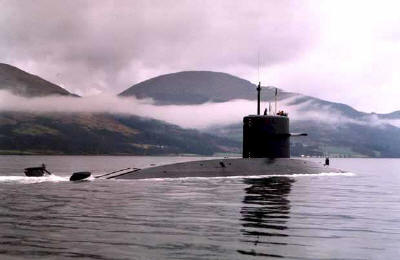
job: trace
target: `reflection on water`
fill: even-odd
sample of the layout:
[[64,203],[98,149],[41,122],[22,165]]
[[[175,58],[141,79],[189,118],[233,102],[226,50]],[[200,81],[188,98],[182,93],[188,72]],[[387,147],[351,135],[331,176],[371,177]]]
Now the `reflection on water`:
[[268,252],[257,252],[257,246],[261,244],[265,246],[262,247],[265,251],[266,245],[285,245],[280,238],[289,236],[284,232],[287,228],[286,224],[287,220],[290,216],[290,202],[287,197],[291,190],[291,186],[294,180],[286,177],[271,177],[260,179],[245,179],[244,183],[251,185],[245,188],[246,195],[243,200],[244,205],[241,209],[241,222],[242,227],[241,232],[245,237],[242,241],[247,243],[251,249],[242,250],[238,250],[239,253],[249,255],[259,256],[282,257],[281,255],[273,254],[268,254]]

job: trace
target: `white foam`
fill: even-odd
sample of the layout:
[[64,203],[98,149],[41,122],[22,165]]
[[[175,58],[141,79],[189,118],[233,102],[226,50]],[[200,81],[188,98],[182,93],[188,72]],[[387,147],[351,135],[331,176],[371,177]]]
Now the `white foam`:
[[48,176],[37,177],[17,176],[0,176],[0,183],[17,183],[28,184],[32,183],[51,182],[58,182],[69,181],[69,177],[63,177],[55,175],[46,175]]
[[[323,173],[311,175],[312,176],[347,176],[351,177],[356,176],[356,174],[351,172],[325,172],[327,173]],[[301,176],[306,176],[304,175],[310,176],[310,174],[304,174]]]
[[[139,179],[135,179],[135,181],[154,181],[175,180],[198,180],[221,179],[245,179],[252,178],[250,179],[259,178],[282,177],[294,178],[301,177],[325,177],[344,176],[349,177],[356,176],[356,174],[355,173],[347,172],[325,172],[327,173],[311,174],[289,174],[283,175],[285,174],[267,175],[257,175],[235,176],[227,176],[205,177],[191,177],[169,178],[155,178]],[[124,181],[130,179],[118,179]]]
[[[325,172],[327,173],[311,174],[298,174],[278,175],[280,174],[272,175],[257,175],[235,176],[227,176],[205,177],[192,177],[170,178],[157,178],[139,179],[135,179],[135,181],[154,181],[177,180],[198,180],[221,179],[245,179],[252,178],[250,179],[258,178],[281,177],[288,177],[292,178],[305,177],[324,177],[345,176],[349,177],[356,176],[356,173],[346,172]],[[20,183],[25,184],[47,182],[60,182],[69,181],[69,177],[64,177],[58,176],[53,174],[40,177],[13,176],[0,176],[0,183]],[[94,176],[91,176],[85,180],[93,181],[96,180]],[[130,179],[117,179],[120,180],[125,181]],[[117,180],[116,178],[112,180]]]

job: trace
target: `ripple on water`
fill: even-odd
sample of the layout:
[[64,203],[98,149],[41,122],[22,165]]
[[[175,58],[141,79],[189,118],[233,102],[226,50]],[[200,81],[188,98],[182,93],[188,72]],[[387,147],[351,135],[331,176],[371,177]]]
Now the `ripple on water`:
[[[34,258],[133,259],[260,259],[277,258],[302,259],[398,259],[400,240],[398,190],[400,186],[400,180],[396,177],[397,171],[384,168],[378,160],[375,166],[369,162],[364,165],[346,163],[350,171],[355,173],[334,174],[282,176],[247,178],[191,178],[136,181],[102,180],[74,183],[68,182],[69,174],[37,178],[14,176],[0,176],[0,255],[4,258]],[[105,157],[92,159],[100,169],[103,162],[105,172],[109,163]],[[70,172],[59,164],[58,168],[65,172]],[[400,168],[400,162],[391,168]],[[367,166],[369,171],[361,171]]]

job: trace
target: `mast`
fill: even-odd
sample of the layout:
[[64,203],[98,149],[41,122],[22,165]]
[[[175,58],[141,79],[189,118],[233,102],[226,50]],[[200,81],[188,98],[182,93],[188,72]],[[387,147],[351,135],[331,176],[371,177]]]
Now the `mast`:
[[275,116],[277,113],[277,100],[278,90],[279,89],[275,88]]
[[261,88],[261,82],[259,82],[257,89],[257,115],[260,115],[260,104]]

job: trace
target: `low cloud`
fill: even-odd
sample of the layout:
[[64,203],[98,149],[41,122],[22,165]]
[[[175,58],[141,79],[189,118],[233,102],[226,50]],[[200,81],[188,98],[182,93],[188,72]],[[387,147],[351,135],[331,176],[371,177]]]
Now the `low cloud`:
[[[193,128],[201,130],[211,127],[223,126],[240,123],[245,115],[256,114],[256,105],[255,101],[245,100],[232,100],[227,102],[215,103],[207,103],[199,105],[167,105],[163,106],[155,105],[152,99],[137,99],[133,97],[121,97],[104,94],[90,97],[78,98],[63,96],[40,97],[34,98],[26,98],[14,95],[6,91],[0,91],[0,112],[11,111],[20,112],[43,113],[108,113],[133,115],[160,120],[186,128]],[[296,101],[297,97],[291,97],[279,102],[278,110],[283,110],[288,112],[292,121],[301,120],[314,120],[323,123],[336,125],[349,123],[374,125],[379,127],[388,124],[399,126],[399,120],[381,120],[375,115],[368,115],[361,119],[354,119],[346,116],[328,105],[324,106],[318,106],[311,101],[307,101],[296,105],[290,105]],[[269,105],[265,102],[262,102],[262,110]]]
[[152,118],[168,122],[186,128],[192,128],[203,129],[213,125],[225,125],[240,122],[245,115],[254,113],[256,107],[254,101],[244,100],[234,100],[229,102],[219,103],[207,103],[200,105],[169,105],[163,106],[155,105],[152,99],[137,99],[133,97],[121,97],[103,94],[89,97],[78,98],[63,96],[40,97],[34,98],[26,98],[13,95],[6,91],[0,91],[0,111],[32,112],[33,113],[107,113],[137,115],[143,117]]

